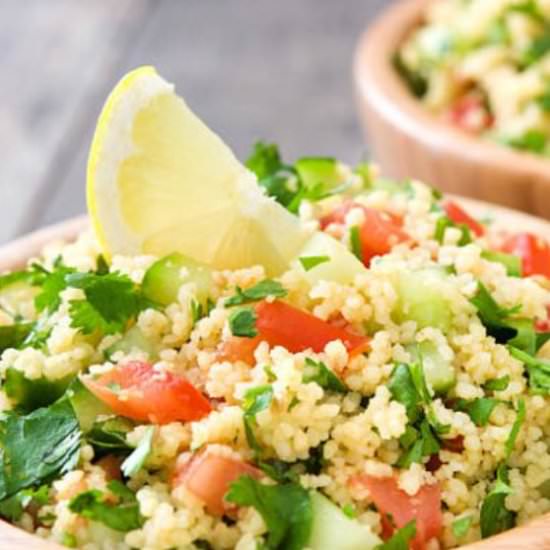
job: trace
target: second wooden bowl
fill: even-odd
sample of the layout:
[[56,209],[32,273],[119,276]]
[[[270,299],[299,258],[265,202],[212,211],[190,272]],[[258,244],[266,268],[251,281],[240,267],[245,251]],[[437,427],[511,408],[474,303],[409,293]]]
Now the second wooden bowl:
[[385,12],[363,35],[357,47],[354,64],[354,77],[361,120],[368,137],[375,160],[379,162],[385,175],[398,178],[417,178],[449,192],[456,193],[519,209],[550,219],[550,161],[530,154],[518,152],[464,133],[429,113],[409,91],[393,67],[393,57],[406,37],[422,20],[425,8],[432,0],[402,0]]

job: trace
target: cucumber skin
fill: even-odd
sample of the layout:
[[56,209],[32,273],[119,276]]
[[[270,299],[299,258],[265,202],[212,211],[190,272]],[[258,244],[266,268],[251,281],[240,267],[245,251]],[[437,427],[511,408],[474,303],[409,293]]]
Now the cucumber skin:
[[[179,253],[173,253],[153,263],[146,272],[142,282],[142,289],[146,298],[161,305],[166,306],[177,301],[180,287],[186,283],[196,283],[196,298],[201,303],[205,303],[209,295],[211,284],[211,270],[206,266]],[[184,268],[188,271],[185,275],[181,273]]]
[[312,550],[372,550],[382,542],[371,530],[368,526],[346,516],[339,508],[323,495],[313,490],[310,494],[313,511],[313,520],[310,538],[306,546]]

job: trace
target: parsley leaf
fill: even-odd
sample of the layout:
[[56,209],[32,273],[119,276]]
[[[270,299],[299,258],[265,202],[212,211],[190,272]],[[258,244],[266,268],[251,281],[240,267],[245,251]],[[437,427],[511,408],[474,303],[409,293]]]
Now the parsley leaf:
[[133,430],[134,424],[130,421],[122,417],[114,417],[106,420],[94,423],[86,435],[87,442],[93,446],[96,454],[117,453],[121,453],[126,454],[133,449],[128,443],[126,437],[129,431]]
[[550,361],[545,359],[534,357],[523,351],[512,346],[508,346],[509,351],[512,356],[520,361],[526,366],[529,379],[529,386],[532,392],[537,394],[544,395],[550,394]]
[[287,292],[279,282],[269,279],[266,279],[243,291],[240,287],[236,287],[236,294],[225,301],[225,307],[240,305],[261,300],[269,296],[280,298],[286,296]]
[[472,516],[466,516],[456,519],[452,524],[452,530],[453,534],[456,539],[462,539],[468,532],[470,528],[473,519]]
[[273,389],[271,385],[264,385],[248,389],[245,394],[243,403],[244,415],[244,424],[247,441],[250,447],[257,456],[261,453],[261,449],[254,434],[254,427],[256,423],[256,415],[260,412],[269,408],[273,399]]
[[10,521],[16,521],[20,519],[25,509],[32,503],[39,505],[47,504],[49,497],[49,488],[45,485],[35,489],[29,488],[21,491],[4,500],[0,501],[0,516],[5,518]]
[[506,459],[508,460],[514,449],[515,443],[520,430],[525,420],[526,414],[526,408],[524,399],[520,398],[518,401],[517,413],[516,418],[513,425],[505,444],[506,454]]
[[300,550],[306,546],[312,529],[313,512],[311,498],[307,490],[295,483],[289,483],[272,486],[264,485],[249,476],[244,476],[231,484],[230,489],[226,496],[226,500],[241,506],[253,506],[262,517],[268,529],[267,546],[270,550]]
[[508,387],[510,380],[510,375],[504,375],[504,376],[494,379],[488,381],[483,386],[486,391],[504,391]]
[[416,535],[416,520],[413,519],[400,529],[395,532],[392,537],[382,544],[376,546],[374,550],[409,550],[409,544]]
[[123,331],[129,321],[137,316],[140,311],[151,305],[143,296],[137,286],[127,276],[117,273],[110,273],[103,275],[98,275],[94,273],[76,273],[65,276],[67,286],[83,289],[86,298],[82,300],[72,300],[70,304],[71,326],[79,329],[85,334],[90,334],[99,329],[103,334],[111,334]]
[[358,259],[359,261],[363,262],[363,256],[361,242],[360,234],[360,230],[359,226],[352,226],[350,229],[350,244],[352,252]]
[[81,493],[71,500],[68,507],[71,511],[93,521],[98,521],[119,532],[127,532],[139,528],[144,523],[139,511],[139,505],[133,492],[118,480],[113,480],[108,483],[109,494],[99,490],[92,490]]
[[326,256],[308,256],[300,257],[299,260],[300,263],[306,272],[309,271],[317,266],[330,261],[330,257],[325,255]]
[[65,266],[59,258],[55,263],[52,272],[37,264],[33,264],[34,275],[33,280],[33,284],[40,286],[41,290],[34,300],[36,309],[40,312],[45,311],[52,313],[57,310],[61,302],[60,293],[67,288],[66,276],[75,272],[75,269]]
[[0,290],[21,282],[26,282],[34,280],[34,275],[33,271],[29,270],[21,270],[23,271],[18,271],[6,273],[0,275]]
[[304,383],[315,382],[324,389],[340,393],[346,393],[346,387],[340,379],[322,362],[316,362],[310,358],[306,358],[302,381]]
[[514,527],[515,521],[515,514],[505,507],[505,497],[513,492],[509,484],[508,474],[505,466],[500,466],[497,472],[497,479],[492,489],[483,501],[480,512],[480,525],[482,538],[487,538]]
[[40,408],[25,417],[10,413],[3,422],[3,452],[0,456],[0,499],[4,499],[24,489],[41,485],[73,469],[79,460],[81,435],[78,422],[72,407],[67,400],[62,400],[46,408]]
[[33,323],[16,323],[12,325],[0,326],[0,353],[9,348],[18,348],[22,345],[33,329],[34,325]]
[[409,420],[414,423],[420,417],[420,407],[422,400],[415,386],[411,372],[407,364],[398,364],[393,370],[390,377],[388,385],[392,398],[405,406]]
[[431,425],[425,417],[420,424],[420,431],[409,425],[401,438],[400,442],[405,451],[398,461],[397,466],[401,468],[409,468],[412,463],[421,463],[423,458],[438,453],[441,447],[437,438],[433,431]]
[[257,315],[254,309],[250,307],[244,307],[233,310],[229,317],[229,324],[231,333],[235,336],[254,338],[258,333],[256,327]]
[[121,470],[125,477],[131,477],[138,473],[151,453],[153,437],[155,432],[155,426],[148,426],[145,430],[145,432],[139,443],[132,453],[127,457],[121,465]]
[[454,222],[447,216],[442,216],[437,219],[434,237],[439,244],[443,244],[444,240],[444,236],[447,228],[458,228],[461,232],[461,236],[458,242],[458,246],[464,246],[472,242],[472,236],[469,227],[465,224],[458,224]]
[[499,400],[492,398],[477,398],[470,401],[460,400],[457,407],[458,409],[467,413],[475,424],[479,427],[483,427],[487,425],[490,417],[494,409],[498,404]]

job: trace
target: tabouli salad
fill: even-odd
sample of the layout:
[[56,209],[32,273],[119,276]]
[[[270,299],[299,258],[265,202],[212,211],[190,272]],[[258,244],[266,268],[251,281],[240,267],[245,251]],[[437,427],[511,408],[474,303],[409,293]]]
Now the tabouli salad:
[[550,245],[538,234],[509,232],[498,220],[476,219],[461,206],[418,181],[396,182],[380,178],[374,166],[364,163],[352,168],[330,158],[304,158],[285,164],[276,146],[258,142],[244,168],[151,67],[131,71],[114,89],[99,120],[90,155],[87,190],[94,233],[85,232],[74,243],[52,243],[24,269],[0,276],[0,410],[0,516],[25,530],[72,548],[106,549],[370,550],[452,548],[504,531],[550,510],[550,348]]
[[461,129],[483,136],[517,149],[550,157],[550,2],[542,0],[438,0],[427,6],[424,22],[404,44],[397,56],[398,67],[409,83],[412,91],[419,96],[427,107]]

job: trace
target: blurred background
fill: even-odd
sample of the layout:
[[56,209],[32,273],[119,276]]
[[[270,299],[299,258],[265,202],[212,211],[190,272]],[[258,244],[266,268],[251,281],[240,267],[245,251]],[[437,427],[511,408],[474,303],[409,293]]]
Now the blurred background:
[[193,109],[233,147],[239,157],[245,159],[255,139],[263,139],[278,143],[287,159],[309,154],[332,155],[356,163],[367,151],[358,128],[352,91],[351,68],[354,45],[365,26],[389,0],[230,0],[0,0],[0,243],[23,233],[85,211],[85,168],[88,149],[97,116],[110,89],[127,70],[143,64],[153,64],[184,95]]

